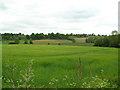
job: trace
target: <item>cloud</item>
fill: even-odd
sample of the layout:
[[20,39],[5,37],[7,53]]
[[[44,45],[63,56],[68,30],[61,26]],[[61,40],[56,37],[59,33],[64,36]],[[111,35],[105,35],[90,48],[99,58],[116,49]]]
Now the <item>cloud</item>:
[[0,3],[0,10],[6,10],[7,8],[4,4]]
[[41,33],[39,32],[48,33],[52,32],[69,33],[85,33],[106,34],[110,34],[112,30],[117,30],[117,4],[118,0],[72,0],[26,0],[1,0],[0,5],[0,32],[4,33],[5,32],[11,32],[15,33],[19,32],[29,34],[34,32],[35,33]]
[[70,19],[68,18],[72,19],[70,18],[74,19],[78,19],[80,18],[84,19],[85,18],[86,19],[90,17],[93,17],[94,15],[92,11],[91,12],[89,11],[82,11],[78,10],[80,11],[73,10],[75,11],[71,11],[65,12],[59,15],[61,17],[65,19]]

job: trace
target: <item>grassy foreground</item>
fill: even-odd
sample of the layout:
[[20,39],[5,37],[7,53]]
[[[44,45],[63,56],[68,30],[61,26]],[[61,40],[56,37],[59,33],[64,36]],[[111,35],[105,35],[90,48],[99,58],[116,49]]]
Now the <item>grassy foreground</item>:
[[[41,88],[39,87],[46,88],[72,88],[87,87],[87,88],[96,86],[94,85],[96,83],[89,83],[91,80],[86,78],[92,77],[91,78],[92,80],[93,81],[97,80],[102,83],[99,78],[96,77],[98,77],[102,78],[101,80],[107,80],[111,82],[112,81],[113,85],[116,81],[118,76],[118,49],[116,48],[99,47],[81,46],[71,46],[51,45],[25,45],[19,44],[21,45],[3,45],[3,61],[2,59],[3,65],[3,78],[4,76],[3,83],[3,88],[10,87],[12,87],[11,78],[16,81],[16,87],[19,81],[19,84],[23,84],[24,75],[25,71],[24,70],[28,68],[33,70],[31,70],[28,74],[28,76],[32,79],[28,82],[29,87],[30,87]],[[28,66],[27,67],[29,61],[33,60],[33,63],[32,68]],[[12,69],[10,72],[10,67],[12,67]],[[19,71],[21,71],[22,69],[23,73]],[[81,81],[84,79],[84,82]],[[80,57],[80,61],[79,63],[79,59]],[[109,84],[108,87],[110,87]],[[80,66],[79,68],[77,67]]]

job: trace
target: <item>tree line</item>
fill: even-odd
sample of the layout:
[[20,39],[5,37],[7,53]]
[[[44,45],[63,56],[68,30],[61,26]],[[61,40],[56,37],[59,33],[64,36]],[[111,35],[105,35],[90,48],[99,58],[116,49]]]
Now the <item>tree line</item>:
[[[25,39],[30,40],[35,40],[48,39],[64,39],[71,40],[70,36],[74,36],[78,38],[82,37],[95,36],[101,36],[99,35],[95,35],[94,33],[92,34],[72,34],[74,33],[68,34],[54,33],[50,33],[46,34],[42,33],[33,33],[30,35],[25,35],[21,33],[16,34],[12,33],[5,33],[0,35],[2,35],[2,40],[17,40],[15,39],[22,40],[27,40]],[[100,35],[103,36],[107,36],[105,35]]]
[[75,39],[73,38],[69,38],[72,36],[74,36],[76,38],[81,38],[86,37],[87,39],[86,38],[86,43],[94,43],[94,46],[109,47],[120,47],[120,42],[119,37],[120,39],[120,33],[119,35],[118,31],[114,30],[114,32],[113,30],[111,34],[113,34],[108,36],[106,35],[95,35],[94,33],[92,34],[72,34],[74,33],[69,34],[53,33],[43,34],[45,33],[32,33],[31,35],[27,35],[20,33],[16,34],[12,33],[7,33],[1,34],[3,42],[5,40],[10,40],[15,42],[10,42],[10,44],[19,44],[19,40],[24,40],[24,44],[29,44],[27,43],[32,44],[33,44],[32,40],[36,40],[47,39],[59,39],[72,40],[74,43]]

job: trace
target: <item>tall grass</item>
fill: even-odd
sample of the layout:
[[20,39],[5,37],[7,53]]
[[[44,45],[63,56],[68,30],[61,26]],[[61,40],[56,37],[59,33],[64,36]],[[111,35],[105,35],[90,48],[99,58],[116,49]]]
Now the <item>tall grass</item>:
[[[100,78],[110,80],[108,81],[117,83],[118,69],[118,63],[117,61],[118,53],[116,48],[98,47],[93,47],[73,46],[69,46],[55,45],[57,46],[49,45],[24,45],[20,44],[18,45],[3,45],[3,66],[2,66],[4,73],[3,71],[3,75],[5,78],[9,78],[6,76],[9,76],[17,81],[19,80],[18,78],[22,79],[23,81],[23,78],[20,73],[20,71],[26,69],[27,67],[27,63],[32,59],[34,59],[34,63],[32,67],[32,72],[34,73],[34,77],[31,78],[34,80],[32,85],[36,85],[34,86],[29,86],[32,87],[37,87],[35,88],[44,87],[55,87],[65,88],[74,87],[76,88],[83,84],[77,83],[80,82],[82,83],[82,81],[78,80],[78,78],[81,75],[83,82],[84,80],[84,79],[89,82],[90,81],[89,77],[95,77],[96,75]],[[11,73],[6,74],[5,72],[9,72],[13,73],[8,69],[6,69],[6,65],[5,65],[6,60],[9,59],[9,63],[6,63],[6,64],[10,64],[10,67],[14,67],[14,65],[17,69],[16,71],[15,69],[14,78]],[[9,83],[3,82],[3,86],[4,88],[13,86]],[[57,78],[57,80],[58,81],[51,85],[50,81],[51,82],[54,82]],[[81,69],[77,67],[82,67]],[[82,75],[80,71],[82,70]],[[78,73],[76,72],[80,72],[80,75]],[[100,72],[103,71],[103,74]],[[80,56],[80,61],[79,59]],[[81,60],[81,65],[80,63]],[[14,64],[15,62],[15,66]]]
[[9,61],[6,65],[6,72],[5,70],[6,75],[2,77],[4,83],[7,83],[8,87],[11,88],[29,88],[34,86],[32,84],[33,80],[33,76],[34,76],[32,68],[33,60],[31,60],[28,64],[27,68],[25,68],[25,69],[20,71],[19,74],[20,75],[22,76],[20,77],[16,76],[17,74],[16,75],[17,68],[15,64],[11,65],[10,66]]
[[[117,83],[110,82],[108,79],[104,78],[101,77],[103,76],[93,75],[92,73],[91,66],[89,70],[91,72],[87,74],[91,75],[87,77],[84,77],[84,76],[83,72],[84,74],[83,64],[80,58],[79,57],[77,66],[74,70],[75,73],[71,75],[63,75],[62,78],[51,78],[50,82],[49,80],[48,80],[46,85],[42,85],[38,88],[117,88]],[[31,60],[28,64],[27,68],[24,68],[26,69],[20,71],[21,78],[18,78],[20,77],[15,78],[15,72],[17,69],[15,64],[13,65],[9,65],[9,62],[6,66],[6,69],[9,69],[7,70],[11,72],[7,72],[6,71],[6,76],[3,76],[3,82],[8,84],[10,88],[15,88],[13,89],[20,88],[35,88],[36,86],[33,79],[34,75],[37,77],[37,75],[33,74],[33,68],[32,70],[33,60]],[[103,75],[103,70],[102,73]]]

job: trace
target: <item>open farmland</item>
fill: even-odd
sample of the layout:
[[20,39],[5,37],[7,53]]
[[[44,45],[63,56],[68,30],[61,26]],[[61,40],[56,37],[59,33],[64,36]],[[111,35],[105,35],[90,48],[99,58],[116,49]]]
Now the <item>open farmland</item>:
[[36,44],[42,44],[55,43],[72,43],[72,41],[68,40],[55,40],[49,39],[45,39],[43,40],[33,40],[33,43]]
[[[57,39],[59,40],[49,39],[44,39],[42,40],[33,40],[33,43],[36,44],[42,44],[55,43],[64,43],[62,44],[67,43],[71,44],[73,42],[70,40],[61,40]],[[86,42],[86,38],[72,38],[74,39],[76,43],[85,43]]]
[[[3,75],[5,79],[3,79],[3,88],[10,87],[12,87],[11,79],[17,83],[17,81],[21,84],[24,82],[24,78],[22,76],[20,71],[23,71],[28,68],[28,61],[29,63],[32,59],[33,60],[32,71],[33,73],[32,82],[29,82],[30,87],[39,88],[71,88],[71,87],[75,88],[84,87],[81,81],[81,84],[80,81],[80,76],[84,82],[90,81],[88,80],[83,80],[83,79],[91,77],[100,77],[107,80],[112,81],[115,83],[117,79],[118,75],[118,50],[117,48],[99,47],[79,46],[69,46],[49,45],[39,45],[35,44],[31,45],[21,45],[23,44],[15,45],[5,45],[4,43],[3,48]],[[75,76],[79,74],[79,77]],[[79,64],[81,67],[78,68]],[[86,88],[88,86],[86,85],[85,85]],[[93,83],[93,87],[95,86]],[[77,72],[80,71],[79,73]]]
[[74,38],[75,40],[75,42],[79,43],[83,43],[84,42],[85,43],[86,42],[86,38]]

